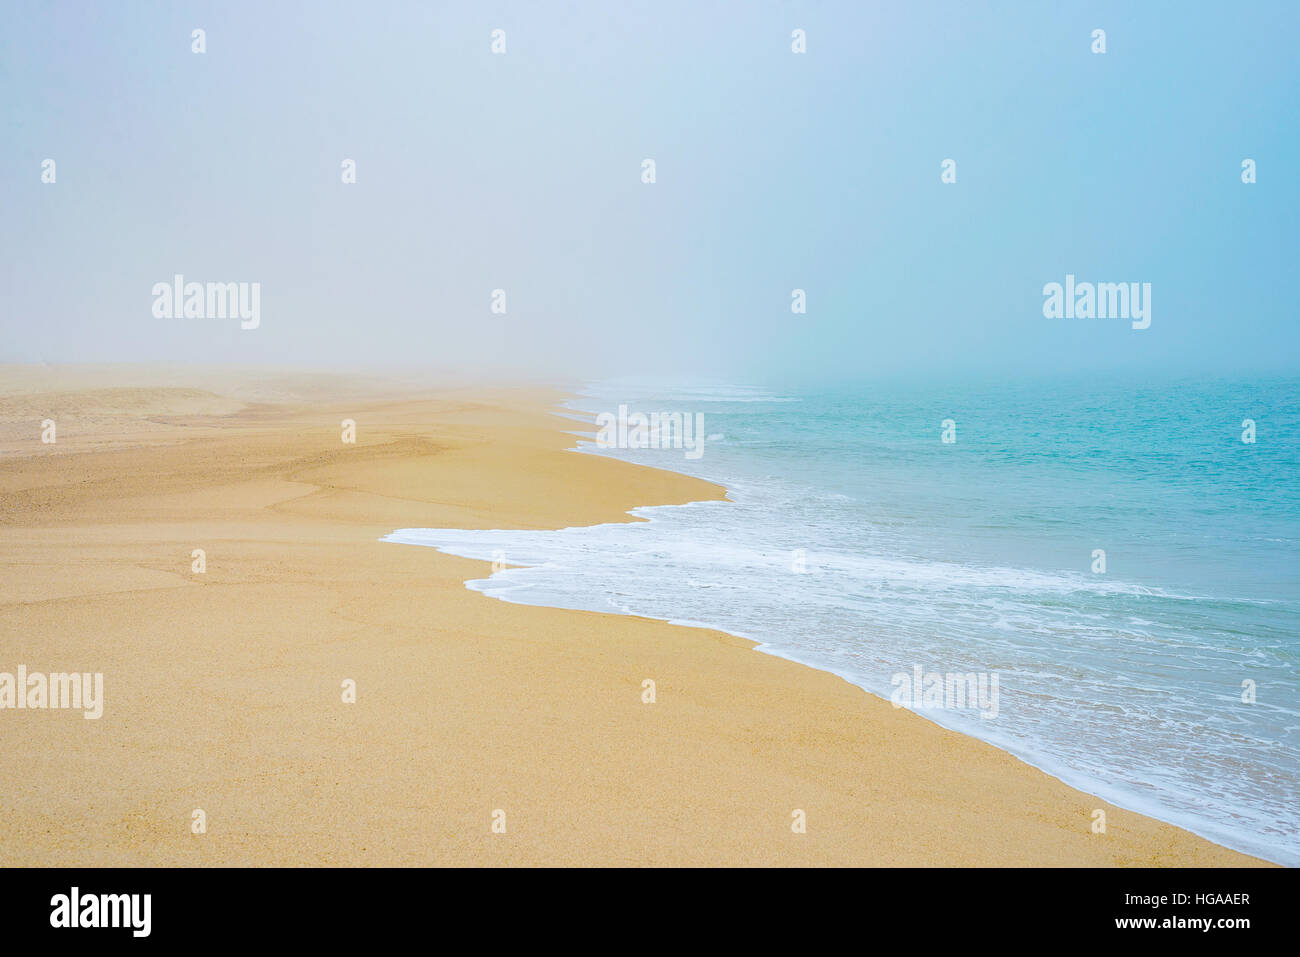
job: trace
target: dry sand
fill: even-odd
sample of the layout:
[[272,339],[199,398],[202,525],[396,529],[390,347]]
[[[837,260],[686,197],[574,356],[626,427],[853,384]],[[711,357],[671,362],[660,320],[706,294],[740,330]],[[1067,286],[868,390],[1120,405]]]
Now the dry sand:
[[[629,519],[628,508],[717,497],[723,490],[699,480],[569,451],[574,423],[548,413],[560,394],[538,388],[418,387],[321,375],[150,368],[9,368],[0,374],[0,670],[104,672],[106,713],[97,722],[72,711],[0,711],[0,865],[441,865],[445,864],[1242,865],[1260,862],[1080,792],[988,745],[938,727],[823,672],[753,651],[751,643],[725,634],[626,617],[510,605],[465,589],[464,580],[485,576],[486,564],[376,540],[399,526],[549,528]],[[357,421],[356,445],[340,442],[341,419]],[[1106,809],[1107,833],[1091,833],[1092,809]],[[56,421],[57,443],[38,441],[43,419]],[[642,679],[657,682],[657,703],[641,703]],[[807,812],[807,834],[791,832],[793,810]],[[342,681],[356,680],[357,703],[342,703]],[[207,833],[191,834],[193,810],[206,812]],[[206,574],[190,571],[195,548],[206,550]],[[493,810],[505,810],[507,833],[491,833]]]

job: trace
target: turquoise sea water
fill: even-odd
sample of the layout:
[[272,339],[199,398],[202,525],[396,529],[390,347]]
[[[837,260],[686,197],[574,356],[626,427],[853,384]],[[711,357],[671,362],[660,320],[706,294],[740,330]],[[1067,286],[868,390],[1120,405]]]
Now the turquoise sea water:
[[[921,710],[930,719],[989,741],[1076,786],[1275,862],[1300,863],[1300,379],[1252,381],[1058,381],[783,391],[726,385],[611,382],[590,386],[572,412],[702,412],[708,441],[700,459],[671,448],[583,450],[706,477],[727,487],[729,501],[637,509],[650,522],[544,532],[403,529],[389,539],[519,564],[469,586],[510,601],[636,614],[708,625],[761,641],[764,650],[836,672],[869,691],[889,698],[901,673],[997,675],[997,717],[982,716],[972,701]],[[955,442],[941,441],[944,419],[955,422]],[[1256,442],[1241,441],[1246,418],[1255,422]],[[1105,572],[1096,571],[1095,550],[1105,550]]]

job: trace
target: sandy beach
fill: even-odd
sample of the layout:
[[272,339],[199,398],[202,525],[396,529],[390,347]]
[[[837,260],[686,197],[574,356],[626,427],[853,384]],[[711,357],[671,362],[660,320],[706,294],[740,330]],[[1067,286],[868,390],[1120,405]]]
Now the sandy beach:
[[[832,675],[752,650],[752,643],[723,633],[634,618],[506,604],[465,589],[486,565],[378,538],[402,527],[553,528],[625,520],[630,507],[722,497],[724,489],[692,478],[573,452],[575,422],[552,414],[563,393],[549,389],[231,370],[8,367],[0,378],[0,670],[103,672],[105,709],[97,721],[70,710],[0,710],[0,866],[22,865],[1247,865],[1263,863],[1075,790],[1003,752],[894,707]],[[355,444],[341,441],[342,420],[356,422]],[[1096,808],[1106,810],[1106,833],[1091,832]],[[791,831],[793,811],[806,813],[806,834]],[[656,682],[656,702],[642,703],[644,679]],[[40,441],[45,419],[56,423],[56,442]],[[194,810],[204,811],[206,833],[191,832]],[[356,681],[356,703],[343,702],[344,681]],[[193,550],[203,549],[206,571],[193,572]],[[505,833],[492,832],[496,810],[504,811]]]

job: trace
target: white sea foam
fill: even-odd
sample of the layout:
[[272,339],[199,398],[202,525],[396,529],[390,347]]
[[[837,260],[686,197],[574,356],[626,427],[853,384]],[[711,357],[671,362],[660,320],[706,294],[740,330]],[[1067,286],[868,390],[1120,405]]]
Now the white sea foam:
[[[1202,719],[1196,696],[1168,681],[1186,647],[1165,647],[1132,615],[1120,629],[1102,617],[1091,626],[1075,609],[1081,595],[1098,602],[1194,599],[1126,582],[999,567],[976,567],[856,554],[812,552],[807,555],[808,574],[792,574],[790,550],[772,540],[743,543],[735,524],[709,520],[743,505],[706,502],[632,510],[646,523],[617,523],[552,531],[399,529],[385,539],[485,561],[501,558],[515,566],[467,583],[470,588],[507,602],[639,615],[727,630],[761,643],[761,650],[837,674],[871,692],[888,698],[890,676],[917,663],[959,672],[996,670],[1002,675],[1003,717],[979,724],[968,714],[925,713],[943,725],[977,735],[1076,786],[1271,859],[1300,862],[1288,824],[1296,815],[1283,801],[1248,812],[1215,813],[1213,822],[1170,805],[1167,792],[1187,783],[1158,773],[1152,763],[1163,745],[1150,737],[1152,727],[1178,722],[1197,729]],[[1105,748],[1125,752],[1142,773],[1129,778],[1094,755],[1088,732],[1109,710],[1134,723],[1109,729]],[[1212,798],[1221,809],[1233,806],[1237,782],[1223,781],[1220,794],[1198,794],[1197,806]],[[1287,771],[1260,767],[1256,785]],[[1062,600],[1056,612],[1045,611],[1043,598]]]

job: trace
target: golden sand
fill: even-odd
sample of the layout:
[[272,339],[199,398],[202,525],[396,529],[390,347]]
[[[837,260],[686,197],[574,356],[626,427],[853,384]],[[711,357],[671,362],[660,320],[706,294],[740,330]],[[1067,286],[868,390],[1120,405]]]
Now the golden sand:
[[[376,540],[398,527],[548,528],[626,520],[630,507],[720,497],[719,487],[687,477],[569,451],[575,422],[549,414],[560,394],[536,388],[422,388],[324,375],[179,370],[6,368],[0,378],[0,670],[103,672],[104,717],[59,710],[0,710],[0,865],[440,865],[444,864],[1243,865],[1260,862],[1080,792],[996,749],[898,709],[829,674],[751,650],[752,643],[726,634],[635,618],[511,605],[465,589],[466,579],[485,577],[486,564]],[[355,445],[340,441],[342,419],[358,423]],[[1107,833],[1092,834],[1093,809],[1106,809]],[[55,420],[56,444],[40,443],[41,422]],[[643,679],[657,682],[657,702],[642,704]],[[206,573],[192,572],[192,550],[206,551]],[[191,833],[194,810],[206,812],[206,834]],[[357,702],[342,702],[343,680],[356,681]],[[806,834],[791,831],[794,810],[806,812]],[[506,833],[492,833],[495,810],[505,811]]]

